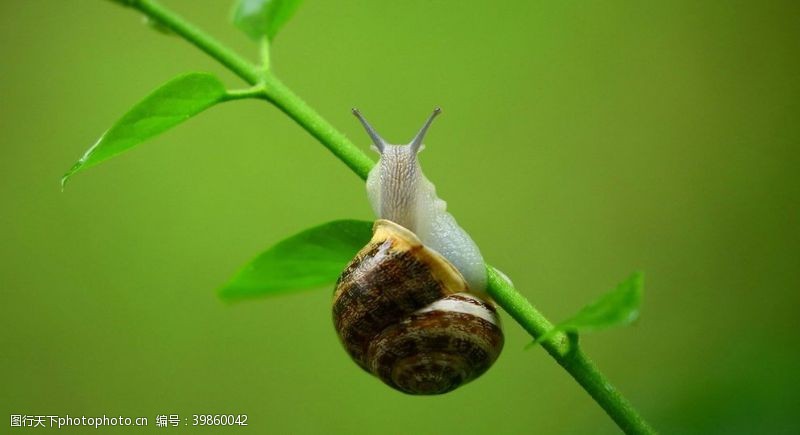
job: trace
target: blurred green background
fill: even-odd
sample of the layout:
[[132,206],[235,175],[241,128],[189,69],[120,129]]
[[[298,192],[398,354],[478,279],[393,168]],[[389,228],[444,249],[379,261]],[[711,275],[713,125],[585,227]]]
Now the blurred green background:
[[[273,46],[273,66],[285,82],[365,150],[369,141],[348,109],[357,105],[389,141],[407,142],[435,104],[445,111],[430,132],[421,163],[488,260],[510,275],[520,290],[553,320],[561,320],[638,269],[647,272],[646,297],[641,319],[634,327],[583,336],[584,346],[608,377],[662,433],[798,433],[800,300],[800,2],[638,2],[328,1],[307,0]],[[411,397],[396,393],[359,370],[340,347],[330,322],[330,288],[232,304],[219,301],[214,290],[253,255],[289,234],[335,218],[372,218],[362,182],[286,116],[264,102],[244,101],[219,106],[130,152],[75,177],[63,194],[58,179],[125,110],[156,87],[181,72],[208,70],[235,88],[242,82],[184,41],[150,30],[134,12],[104,1],[0,2],[0,195],[0,286],[0,410],[3,414],[118,415],[150,417],[150,428],[110,428],[101,432],[152,432],[156,414],[247,413],[249,428],[204,429],[210,433],[614,433],[618,430],[581,388],[540,349],[522,350],[530,338],[506,316],[507,348],[493,369],[474,383],[442,397]],[[255,58],[256,47],[228,23],[229,1],[164,1],[241,53]]]

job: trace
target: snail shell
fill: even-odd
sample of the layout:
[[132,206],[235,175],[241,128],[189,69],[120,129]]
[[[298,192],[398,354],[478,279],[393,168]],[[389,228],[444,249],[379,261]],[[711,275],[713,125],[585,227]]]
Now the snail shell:
[[413,232],[391,221],[382,219],[375,222],[372,240],[357,254],[339,278],[334,295],[333,316],[335,328],[348,353],[361,367],[375,375],[391,387],[410,394],[439,394],[448,392],[478,377],[490,367],[499,355],[504,341],[497,312],[493,304],[473,294],[461,273],[446,259],[434,250],[427,248]]

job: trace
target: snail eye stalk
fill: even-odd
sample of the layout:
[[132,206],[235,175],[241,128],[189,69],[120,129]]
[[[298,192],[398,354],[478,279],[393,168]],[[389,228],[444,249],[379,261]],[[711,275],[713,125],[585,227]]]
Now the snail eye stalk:
[[436,107],[412,141],[409,144],[414,152],[420,151],[424,137],[434,118],[441,113],[441,109],[438,107]]
[[373,145],[377,150],[378,152],[382,153],[387,143],[375,130],[363,116],[358,109],[354,108],[353,107],[352,112],[359,120],[373,141]]

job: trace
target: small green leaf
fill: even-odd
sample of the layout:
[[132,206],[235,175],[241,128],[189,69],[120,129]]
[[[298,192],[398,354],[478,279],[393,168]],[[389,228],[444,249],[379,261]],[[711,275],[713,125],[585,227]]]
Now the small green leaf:
[[604,295],[596,301],[584,307],[576,314],[570,318],[560,323],[531,344],[532,345],[546,341],[559,331],[573,332],[598,330],[616,326],[628,325],[638,318],[643,292],[643,276],[642,272],[636,272],[610,292]]
[[234,25],[254,40],[258,41],[265,36],[272,41],[278,32],[289,20],[302,2],[302,0],[239,0],[236,4],[233,13],[233,21]]
[[73,174],[102,162],[139,144],[175,126],[224,99],[226,94],[223,84],[214,76],[206,73],[190,73],[175,78],[157,89],[138,103],[124,115],[108,130],[95,143],[62,178],[62,187]]
[[219,291],[221,297],[225,299],[236,299],[288,292],[316,287],[334,283],[345,267],[360,249],[367,244],[371,237],[373,222],[354,220],[338,220],[314,227],[283,240],[262,253],[245,266],[234,278]]
[[596,330],[629,324],[638,318],[643,289],[643,273],[637,272],[620,284],[612,291],[606,294],[593,303],[586,306],[572,317],[560,323],[558,327],[563,330]]

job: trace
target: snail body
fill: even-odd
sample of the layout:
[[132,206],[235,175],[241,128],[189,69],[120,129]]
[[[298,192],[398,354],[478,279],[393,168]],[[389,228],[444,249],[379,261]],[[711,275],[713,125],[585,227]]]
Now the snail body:
[[337,281],[333,305],[334,326],[346,350],[357,364],[393,388],[411,394],[442,394],[478,377],[490,367],[499,355],[503,345],[503,336],[496,309],[485,294],[486,276],[485,267],[477,246],[446,210],[446,203],[437,197],[434,186],[423,174],[416,155],[422,148],[422,139],[433,118],[439,113],[438,108],[429,118],[412,142],[407,145],[390,145],[383,140],[358,112],[354,111],[364,125],[382,158],[368,176],[367,187],[369,199],[379,219],[375,222],[372,239],[347,266]]

